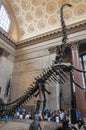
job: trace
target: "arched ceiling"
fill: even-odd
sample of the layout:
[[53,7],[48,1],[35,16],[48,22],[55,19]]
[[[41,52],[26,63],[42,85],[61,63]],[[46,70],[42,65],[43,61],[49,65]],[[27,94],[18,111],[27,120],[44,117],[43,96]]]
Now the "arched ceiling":
[[39,35],[49,32],[51,32],[53,30],[60,29],[60,8],[63,4],[68,3],[72,5],[72,8],[67,7],[67,9],[65,6],[64,13],[64,17],[67,25],[69,25],[74,24],[79,22],[84,21],[86,20],[86,0],[7,0],[7,1],[11,7],[11,8],[13,12],[17,23],[18,29],[18,33],[19,41],[23,40]]

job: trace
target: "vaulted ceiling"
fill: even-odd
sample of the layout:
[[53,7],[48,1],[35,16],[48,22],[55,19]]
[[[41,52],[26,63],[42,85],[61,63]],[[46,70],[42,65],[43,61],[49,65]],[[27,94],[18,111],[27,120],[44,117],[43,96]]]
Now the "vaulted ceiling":
[[18,40],[20,41],[33,37],[40,35],[47,34],[45,33],[52,32],[54,30],[60,30],[61,26],[60,25],[60,9],[63,4],[68,3],[72,5],[72,7],[71,8],[67,7],[65,7],[64,12],[64,16],[66,24],[71,26],[71,25],[86,21],[86,0],[6,0],[8,4],[9,4],[11,9],[13,13],[17,24],[18,34]]

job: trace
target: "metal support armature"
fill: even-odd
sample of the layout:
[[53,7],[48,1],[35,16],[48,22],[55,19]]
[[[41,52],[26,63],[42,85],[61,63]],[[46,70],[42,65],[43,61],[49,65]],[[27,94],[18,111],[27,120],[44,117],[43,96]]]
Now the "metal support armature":
[[[45,87],[45,85],[41,79],[40,80],[40,81],[38,85],[39,89],[37,93],[36,92],[35,96],[39,96],[37,102],[35,113],[38,114],[40,110],[42,103],[43,102],[42,114],[43,119],[44,117],[44,112],[46,105],[46,100],[47,102],[46,97],[46,96],[45,92],[49,94],[51,94]],[[42,100],[43,97],[43,101]]]

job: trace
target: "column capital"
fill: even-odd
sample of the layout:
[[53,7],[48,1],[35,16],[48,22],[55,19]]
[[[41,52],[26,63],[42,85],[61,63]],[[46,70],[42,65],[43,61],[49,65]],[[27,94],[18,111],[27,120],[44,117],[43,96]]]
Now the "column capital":
[[74,42],[70,42],[69,47],[73,50],[75,50],[79,48],[79,41],[72,41]]
[[49,53],[55,53],[56,51],[56,46],[52,46],[48,48]]
[[61,45],[57,45],[59,46],[53,46],[49,47],[48,51],[50,52],[48,53],[55,53],[59,51],[60,48],[61,50]]
[[8,57],[9,56],[9,52],[3,48],[0,47],[0,56],[3,56]]
[[2,56],[4,51],[4,49],[0,47],[0,56]]

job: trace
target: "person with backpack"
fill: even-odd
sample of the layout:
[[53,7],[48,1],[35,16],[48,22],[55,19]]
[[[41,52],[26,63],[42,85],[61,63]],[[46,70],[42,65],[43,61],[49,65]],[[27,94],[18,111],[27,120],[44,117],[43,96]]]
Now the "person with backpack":
[[40,116],[36,115],[35,114],[34,119],[29,128],[29,130],[42,130],[39,119],[39,117]]

